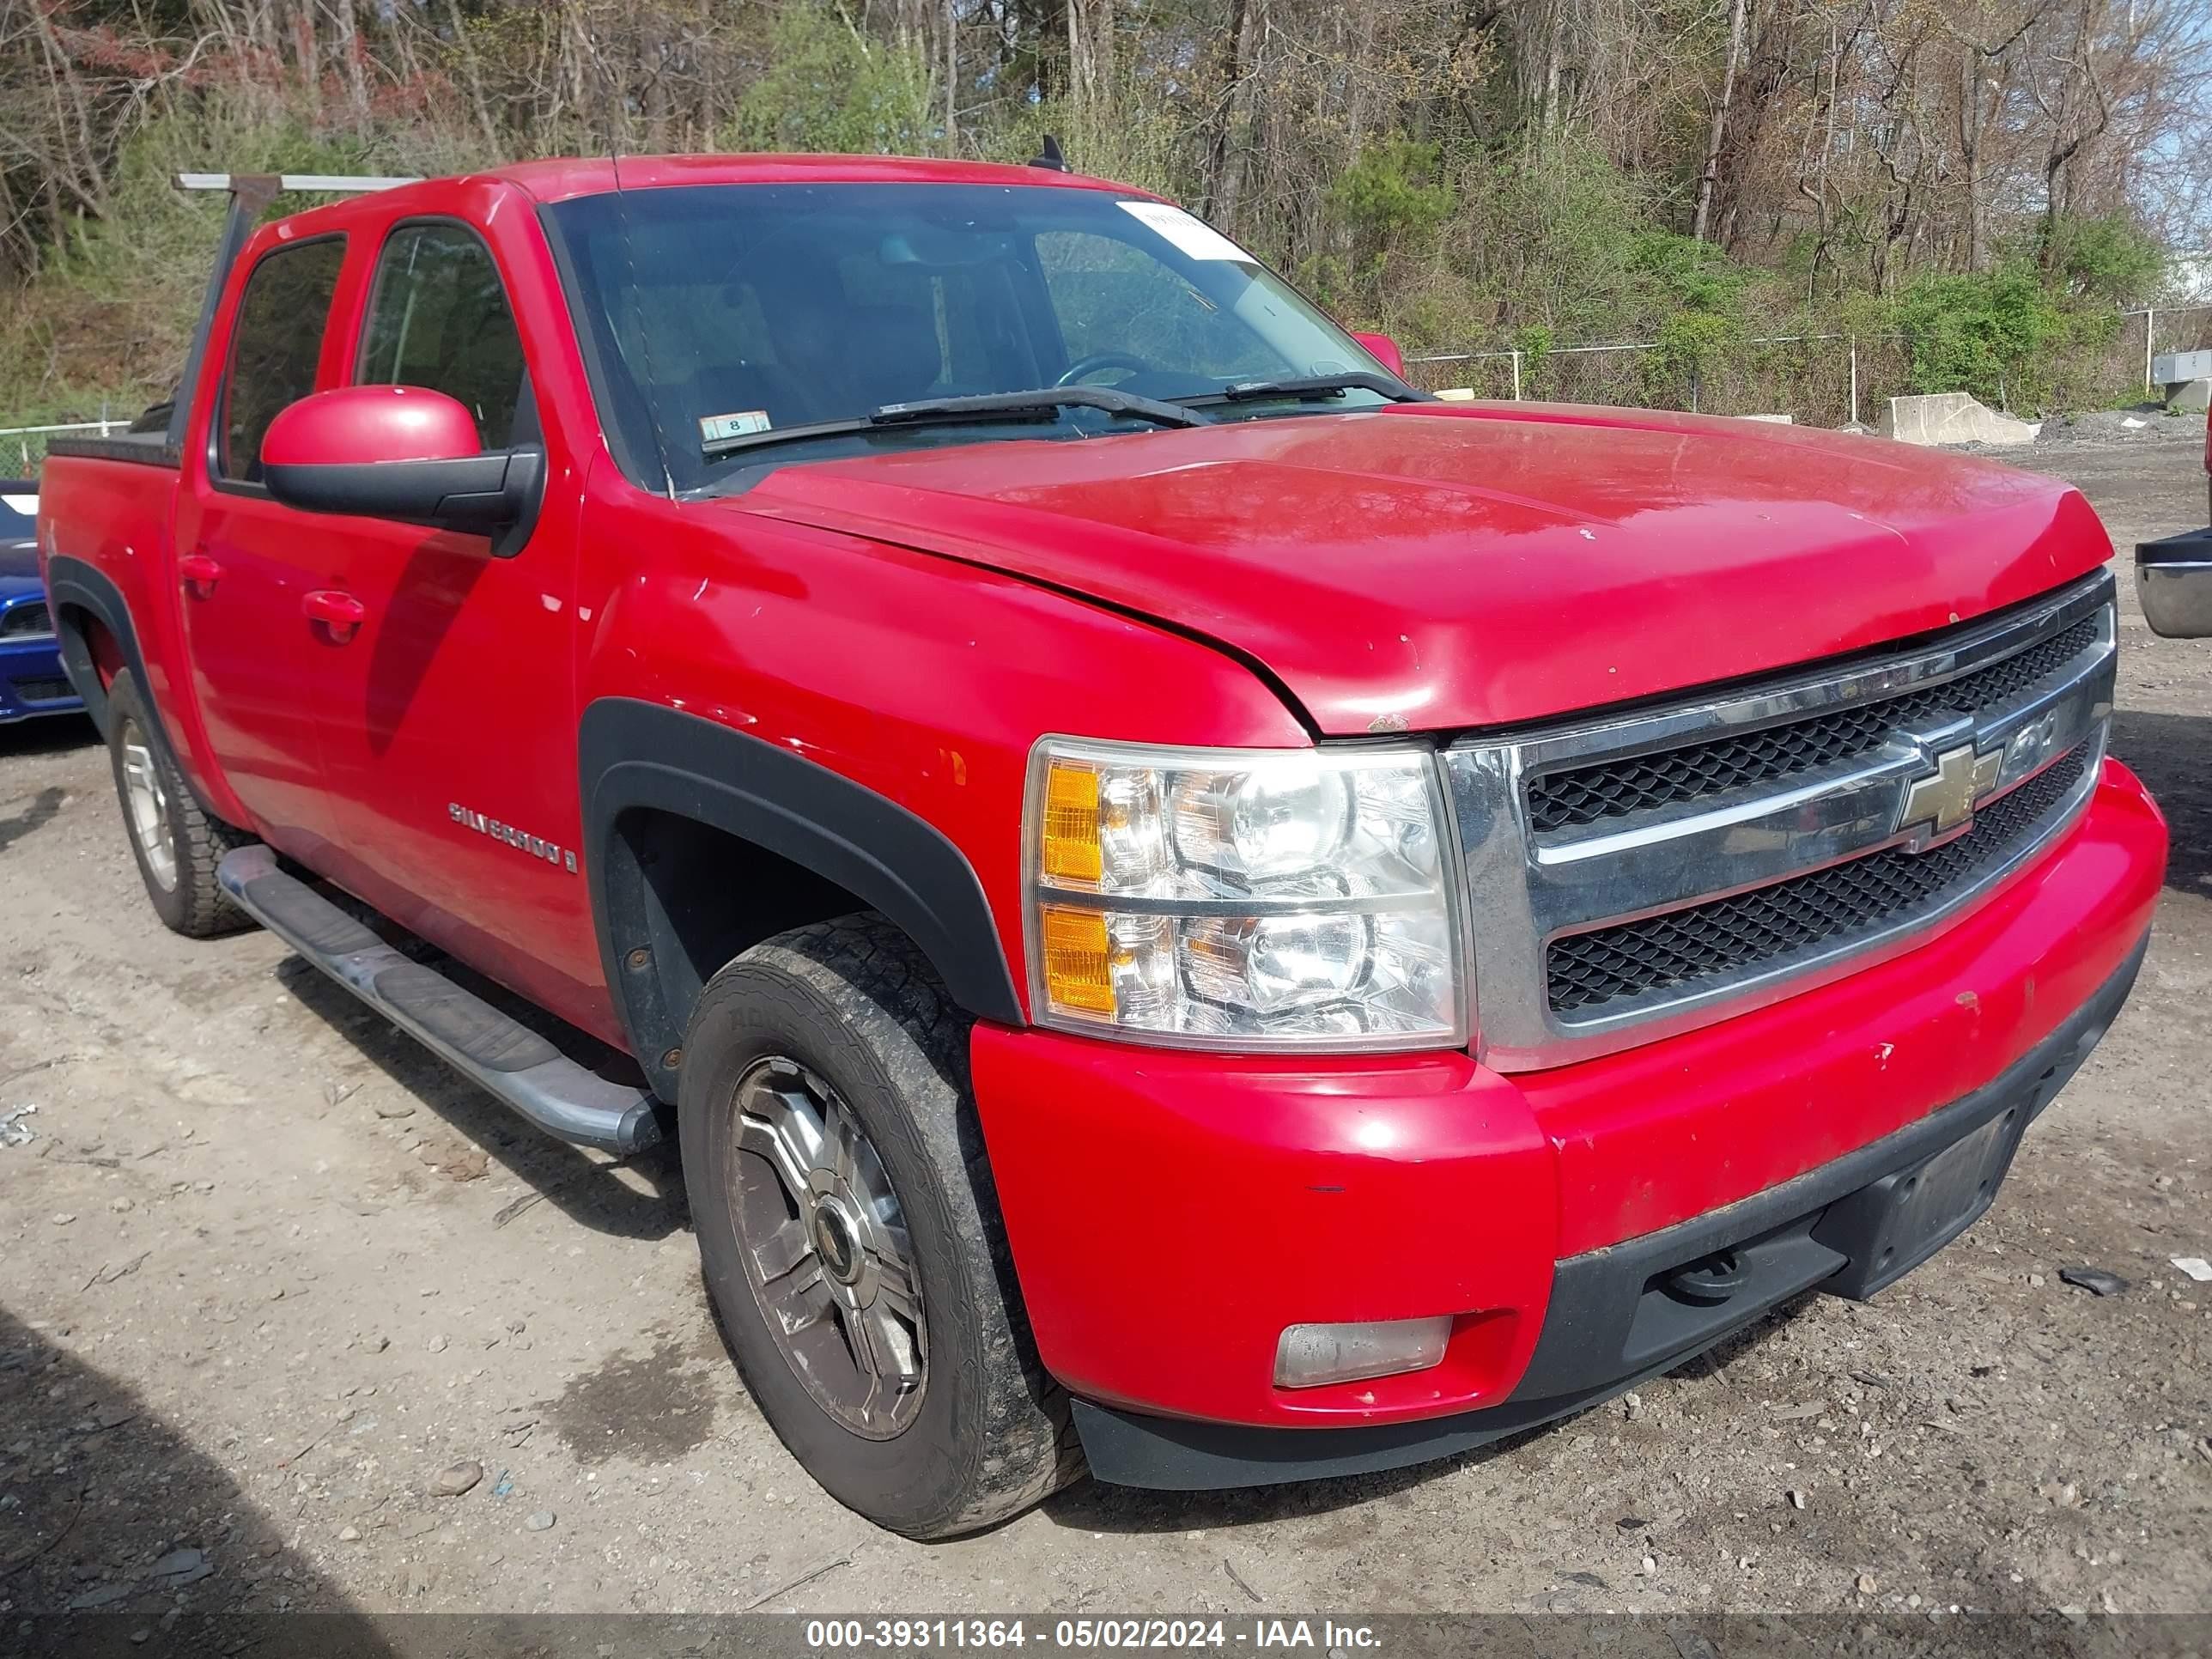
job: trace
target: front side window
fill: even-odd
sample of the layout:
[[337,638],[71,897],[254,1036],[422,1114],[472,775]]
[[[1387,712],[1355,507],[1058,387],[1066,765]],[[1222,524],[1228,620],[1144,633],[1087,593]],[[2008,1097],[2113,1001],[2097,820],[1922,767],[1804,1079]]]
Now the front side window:
[[331,238],[278,248],[263,257],[252,272],[242,296],[222,399],[216,460],[220,476],[235,483],[258,483],[261,477],[260,449],[265,433],[279,411],[313,392],[330,311],[344,254],[343,239]]
[[[611,436],[627,471],[647,487],[702,488],[750,462],[717,444],[738,435],[863,421],[885,405],[1085,384],[1158,400],[1213,398],[1230,386],[1374,368],[1363,350],[1270,270],[1181,210],[1085,187],[851,183],[684,186],[579,197],[549,210]],[[864,447],[1077,434],[1101,428],[1097,413],[1072,415],[1052,428],[1006,421],[824,438],[775,451],[777,460],[811,459]],[[1384,400],[1373,392],[1350,391],[1329,409],[1372,408]],[[1208,418],[1296,411],[1240,403]]]
[[516,441],[515,424],[525,398],[523,351],[506,292],[488,249],[471,231],[443,222],[404,226],[393,233],[380,256],[356,379],[359,384],[408,386],[441,392],[463,404],[476,420],[480,441],[486,449],[505,448]]

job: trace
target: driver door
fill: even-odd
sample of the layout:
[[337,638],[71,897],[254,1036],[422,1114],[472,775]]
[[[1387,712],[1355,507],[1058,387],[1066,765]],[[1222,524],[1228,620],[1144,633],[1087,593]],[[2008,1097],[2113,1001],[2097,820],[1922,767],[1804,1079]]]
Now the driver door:
[[[342,648],[326,653],[316,695],[337,879],[389,915],[535,1000],[564,1009],[577,1004],[578,981],[562,969],[596,969],[586,884],[579,871],[574,674],[573,550],[550,503],[528,543],[510,556],[495,556],[488,538],[363,518],[327,518],[321,584],[358,602],[362,619]],[[451,220],[410,220],[391,227],[378,252],[355,352],[353,383],[408,385],[444,392],[470,410],[487,450],[538,439],[538,424],[512,306],[492,252],[472,228]]]
[[223,375],[183,463],[175,517],[181,614],[195,695],[217,765],[265,839],[288,854],[321,866],[330,827],[313,695],[331,665],[327,643],[302,605],[315,587],[335,526],[276,502],[262,482],[261,440],[283,407],[330,385],[331,313],[348,250],[345,237],[335,234],[277,244],[259,252],[246,274],[226,343]]

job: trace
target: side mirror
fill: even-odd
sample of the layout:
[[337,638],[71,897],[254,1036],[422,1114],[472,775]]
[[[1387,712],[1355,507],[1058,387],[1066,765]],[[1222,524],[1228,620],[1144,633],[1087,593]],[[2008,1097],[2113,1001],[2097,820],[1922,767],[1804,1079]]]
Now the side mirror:
[[492,538],[495,555],[511,557],[526,540],[542,501],[545,468],[543,449],[527,446],[487,453],[481,449],[474,421],[462,404],[444,394],[422,388],[386,386],[340,388],[301,399],[282,410],[269,427],[261,448],[264,477],[272,497],[299,510],[378,518]]
[[2212,529],[2204,529],[2136,545],[2136,590],[2147,621],[2154,633],[2167,638],[2198,638],[2212,636]]
[[1395,341],[1386,334],[1373,332],[1354,332],[1352,337],[1393,374],[1403,380],[1405,367],[1402,354]]

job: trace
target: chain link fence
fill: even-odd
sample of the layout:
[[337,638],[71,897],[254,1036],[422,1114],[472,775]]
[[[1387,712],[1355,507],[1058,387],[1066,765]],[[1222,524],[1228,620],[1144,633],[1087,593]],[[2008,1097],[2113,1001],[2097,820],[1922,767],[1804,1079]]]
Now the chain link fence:
[[[1802,424],[1835,428],[1851,422],[1875,427],[1891,398],[1915,393],[1910,353],[1902,336],[1824,333],[1753,337],[1700,362],[1659,341],[1635,341],[1561,346],[1541,351],[1501,349],[1420,355],[1407,359],[1408,380],[1428,392],[1467,391],[1478,398],[1595,404],[1732,415],[1788,415]],[[2139,385],[2144,397],[2157,398],[2164,390],[2152,385],[2152,359],[2165,352],[2212,348],[2212,303],[2127,311],[2113,342],[2081,359],[2069,379],[2099,403],[2121,398]]]
[[89,422],[0,428],[0,477],[33,478],[45,458],[49,440],[54,437],[88,434],[106,437],[126,429],[129,423],[122,420],[105,419]]
[[1557,347],[1539,353],[1510,350],[1423,355],[1407,360],[1408,376],[1426,391],[1468,390],[1478,398],[1650,407],[1727,415],[1787,414],[1804,423],[1836,427],[1855,419],[1872,425],[1880,399],[1908,389],[1903,343],[1895,338],[1815,334],[1753,337],[1700,363],[1657,342],[1625,342]]

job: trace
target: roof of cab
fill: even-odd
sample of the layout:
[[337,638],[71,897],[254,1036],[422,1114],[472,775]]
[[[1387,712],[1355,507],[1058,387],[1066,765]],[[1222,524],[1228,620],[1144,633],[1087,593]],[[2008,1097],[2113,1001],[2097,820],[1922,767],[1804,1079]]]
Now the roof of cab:
[[344,228],[366,216],[378,222],[392,212],[432,211],[451,202],[447,191],[457,184],[495,180],[513,185],[542,204],[615,191],[726,184],[856,183],[957,184],[1084,189],[1146,198],[1152,193],[1096,178],[1030,166],[900,157],[801,154],[758,154],[570,158],[526,161],[466,174],[418,180],[383,190],[306,206],[264,223],[258,236],[282,240]]
[[514,182],[540,202],[554,202],[611,191],[691,185],[825,182],[896,182],[1074,187],[1145,195],[1109,181],[1030,166],[903,157],[797,154],[656,155],[551,159],[491,169],[491,175]]

